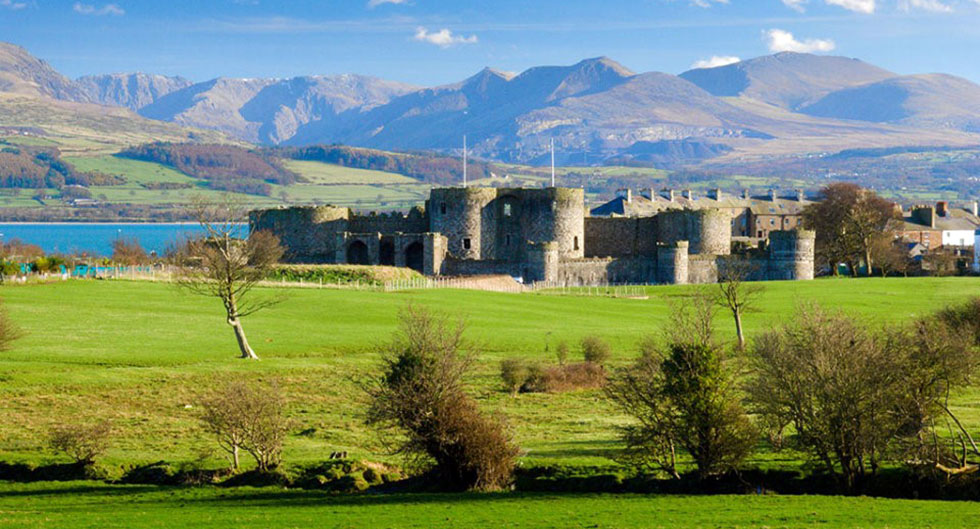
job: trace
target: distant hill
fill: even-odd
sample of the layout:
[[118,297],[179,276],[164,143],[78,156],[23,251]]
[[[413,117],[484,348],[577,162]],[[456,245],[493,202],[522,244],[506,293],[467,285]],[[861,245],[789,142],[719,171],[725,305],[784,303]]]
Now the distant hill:
[[941,127],[965,130],[980,131],[980,86],[962,78],[941,74],[928,74],[896,77],[831,93],[816,102],[801,109],[802,113],[815,116],[862,121],[899,123],[911,126],[936,128]]
[[717,97],[746,97],[788,109],[794,110],[829,93],[840,89],[882,80],[896,76],[893,73],[856,59],[832,56],[822,56],[790,52],[784,52],[773,55],[756,58],[716,68],[696,69],[685,72],[679,75]]
[[170,121],[192,126],[217,129],[247,141],[270,144],[282,143],[300,133],[305,126],[316,128],[331,123],[343,113],[353,109],[361,111],[386,103],[392,98],[416,90],[413,86],[360,75],[336,75],[332,76],[309,76],[282,80],[221,78],[191,85],[163,96],[139,110],[140,114],[149,118]]
[[132,110],[138,110],[153,103],[160,98],[174,91],[190,86],[192,82],[181,77],[171,77],[160,75],[137,73],[128,74],[124,73],[97,75],[81,77],[75,81],[75,85],[85,96],[89,101],[105,105],[128,107]]
[[67,78],[56,71],[46,62],[35,57],[23,48],[10,43],[0,42],[0,92],[34,96],[43,96],[72,101],[88,101],[86,95]]
[[[590,58],[568,66],[540,66],[515,74],[489,68],[459,82],[427,89],[362,75],[301,76],[289,79],[217,79],[194,83],[181,78],[146,74],[94,75],[72,82],[16,45],[1,45],[0,50],[0,97],[18,104],[0,111],[1,127],[42,135],[57,128],[68,137],[75,133],[86,147],[109,150],[148,138],[154,141],[228,142],[225,136],[252,143],[297,147],[332,144],[397,151],[429,151],[458,156],[464,134],[474,158],[521,163],[543,163],[549,160],[549,143],[554,140],[560,159],[649,163],[665,168],[834,153],[853,148],[936,147],[963,148],[980,144],[980,88],[965,80],[939,74],[900,76],[856,59],[784,52],[715,68],[690,70],[678,76],[660,72],[637,73],[607,57]],[[72,107],[92,103],[108,106]]]

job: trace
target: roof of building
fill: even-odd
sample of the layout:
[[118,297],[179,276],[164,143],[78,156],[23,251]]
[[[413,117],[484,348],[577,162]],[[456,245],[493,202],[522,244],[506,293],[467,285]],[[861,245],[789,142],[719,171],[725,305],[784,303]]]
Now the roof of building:
[[950,208],[945,216],[935,215],[935,228],[922,223],[909,214],[903,218],[901,229],[905,231],[922,231],[926,230],[945,231],[960,231],[975,230],[980,227],[980,217],[973,215],[971,211],[959,208]]
[[652,216],[662,211],[672,209],[750,209],[754,215],[799,215],[805,206],[814,202],[805,199],[801,201],[796,197],[779,197],[772,199],[767,196],[753,196],[749,198],[722,195],[721,200],[705,196],[689,199],[675,194],[673,200],[657,193],[652,199],[632,192],[629,199],[625,196],[618,196],[608,202],[590,210],[590,214],[597,217],[612,216],[639,217]]

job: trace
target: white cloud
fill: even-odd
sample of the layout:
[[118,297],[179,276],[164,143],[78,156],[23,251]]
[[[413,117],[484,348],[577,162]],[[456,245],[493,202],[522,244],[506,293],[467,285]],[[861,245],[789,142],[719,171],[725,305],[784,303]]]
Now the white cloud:
[[828,52],[834,50],[836,46],[832,40],[826,39],[813,39],[797,40],[792,33],[784,30],[776,29],[772,29],[764,32],[768,47],[771,52],[781,52],[786,51],[803,53],[822,52]]
[[98,8],[94,5],[88,4],[84,4],[80,2],[76,2],[73,6],[73,10],[77,13],[85,15],[103,16],[107,15],[116,16],[121,16],[125,14],[125,10],[116,4],[110,3]]
[[851,11],[867,14],[873,14],[876,10],[876,0],[825,0],[826,3],[830,5],[835,5]]
[[906,11],[917,9],[939,13],[950,13],[954,11],[952,6],[947,4],[940,0],[902,0],[901,4],[901,8]]
[[385,4],[404,4],[408,3],[408,0],[369,0],[367,4],[369,8],[373,8]]
[[804,12],[804,8],[803,5],[807,3],[807,0],[782,0],[782,3],[788,7],[799,12]]
[[449,29],[444,28],[435,32],[429,32],[425,27],[418,27],[414,36],[414,40],[433,44],[443,48],[447,48],[455,45],[466,44],[474,44],[478,42],[477,35],[471,35],[467,37],[453,34]]
[[18,10],[25,9],[29,5],[25,2],[16,2],[12,0],[0,0],[0,8],[12,10]]
[[730,0],[688,0],[691,4],[696,6],[705,8],[710,7],[714,4],[728,4]]
[[736,63],[742,60],[736,56],[713,56],[708,59],[699,60],[692,64],[691,69],[707,68],[713,68]]

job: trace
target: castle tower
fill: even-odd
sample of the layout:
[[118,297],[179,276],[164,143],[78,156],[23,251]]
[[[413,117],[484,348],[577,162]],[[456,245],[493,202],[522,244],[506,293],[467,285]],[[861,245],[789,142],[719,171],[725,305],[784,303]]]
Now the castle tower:
[[768,280],[812,280],[814,275],[815,232],[810,230],[793,230],[789,231],[774,231],[769,233],[769,251]]
[[431,232],[442,233],[446,238],[446,250],[450,255],[462,259],[484,259],[484,246],[492,246],[494,227],[484,222],[487,206],[497,197],[497,190],[492,188],[437,188],[431,190],[430,197],[426,209],[429,213]]
[[726,211],[718,209],[677,209],[662,211],[657,216],[657,224],[658,240],[668,244],[680,241],[688,241],[690,254],[729,255],[731,251],[731,217]]
[[291,262],[318,263],[334,263],[338,248],[336,235],[348,231],[351,215],[350,209],[345,207],[323,206],[309,206],[257,210],[249,212],[249,227],[252,232],[266,230],[277,236],[284,247],[289,249],[284,259]]
[[664,244],[659,245],[657,249],[657,271],[658,281],[662,283],[673,284],[688,284],[689,245],[688,241],[677,241],[672,243]]

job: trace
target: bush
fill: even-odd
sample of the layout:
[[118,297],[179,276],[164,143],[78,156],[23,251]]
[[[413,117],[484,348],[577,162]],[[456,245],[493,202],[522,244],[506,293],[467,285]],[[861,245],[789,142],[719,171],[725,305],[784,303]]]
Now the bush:
[[501,377],[505,385],[510,392],[515,395],[522,390],[528,381],[531,374],[531,370],[528,364],[523,359],[512,358],[501,361]]
[[110,424],[106,421],[92,424],[70,424],[57,426],[51,429],[49,436],[49,447],[70,457],[77,463],[84,464],[91,464],[108,449],[110,437],[112,432]]
[[282,445],[290,424],[284,415],[284,400],[276,383],[264,387],[241,380],[234,380],[212,390],[204,397],[202,405],[204,410],[201,419],[206,430],[214,435],[220,447],[231,455],[234,470],[239,468],[239,451],[244,450],[253,457],[260,472],[269,472],[281,463]]
[[568,362],[569,347],[566,341],[562,340],[557,344],[556,349],[556,354],[559,365],[563,366]]
[[384,432],[395,428],[405,437],[394,445],[397,451],[421,463],[429,463],[444,485],[448,488],[490,490],[501,489],[510,483],[519,451],[500,420],[480,413],[474,401],[465,394],[462,383],[463,376],[470,366],[470,357],[462,353],[464,346],[462,324],[453,325],[424,309],[410,306],[400,314],[401,325],[391,344],[382,351],[382,374],[379,379],[362,385],[371,401],[367,422]]
[[587,362],[599,365],[605,364],[611,356],[611,350],[609,344],[599,337],[590,335],[583,338],[581,342],[581,346],[584,360]]

